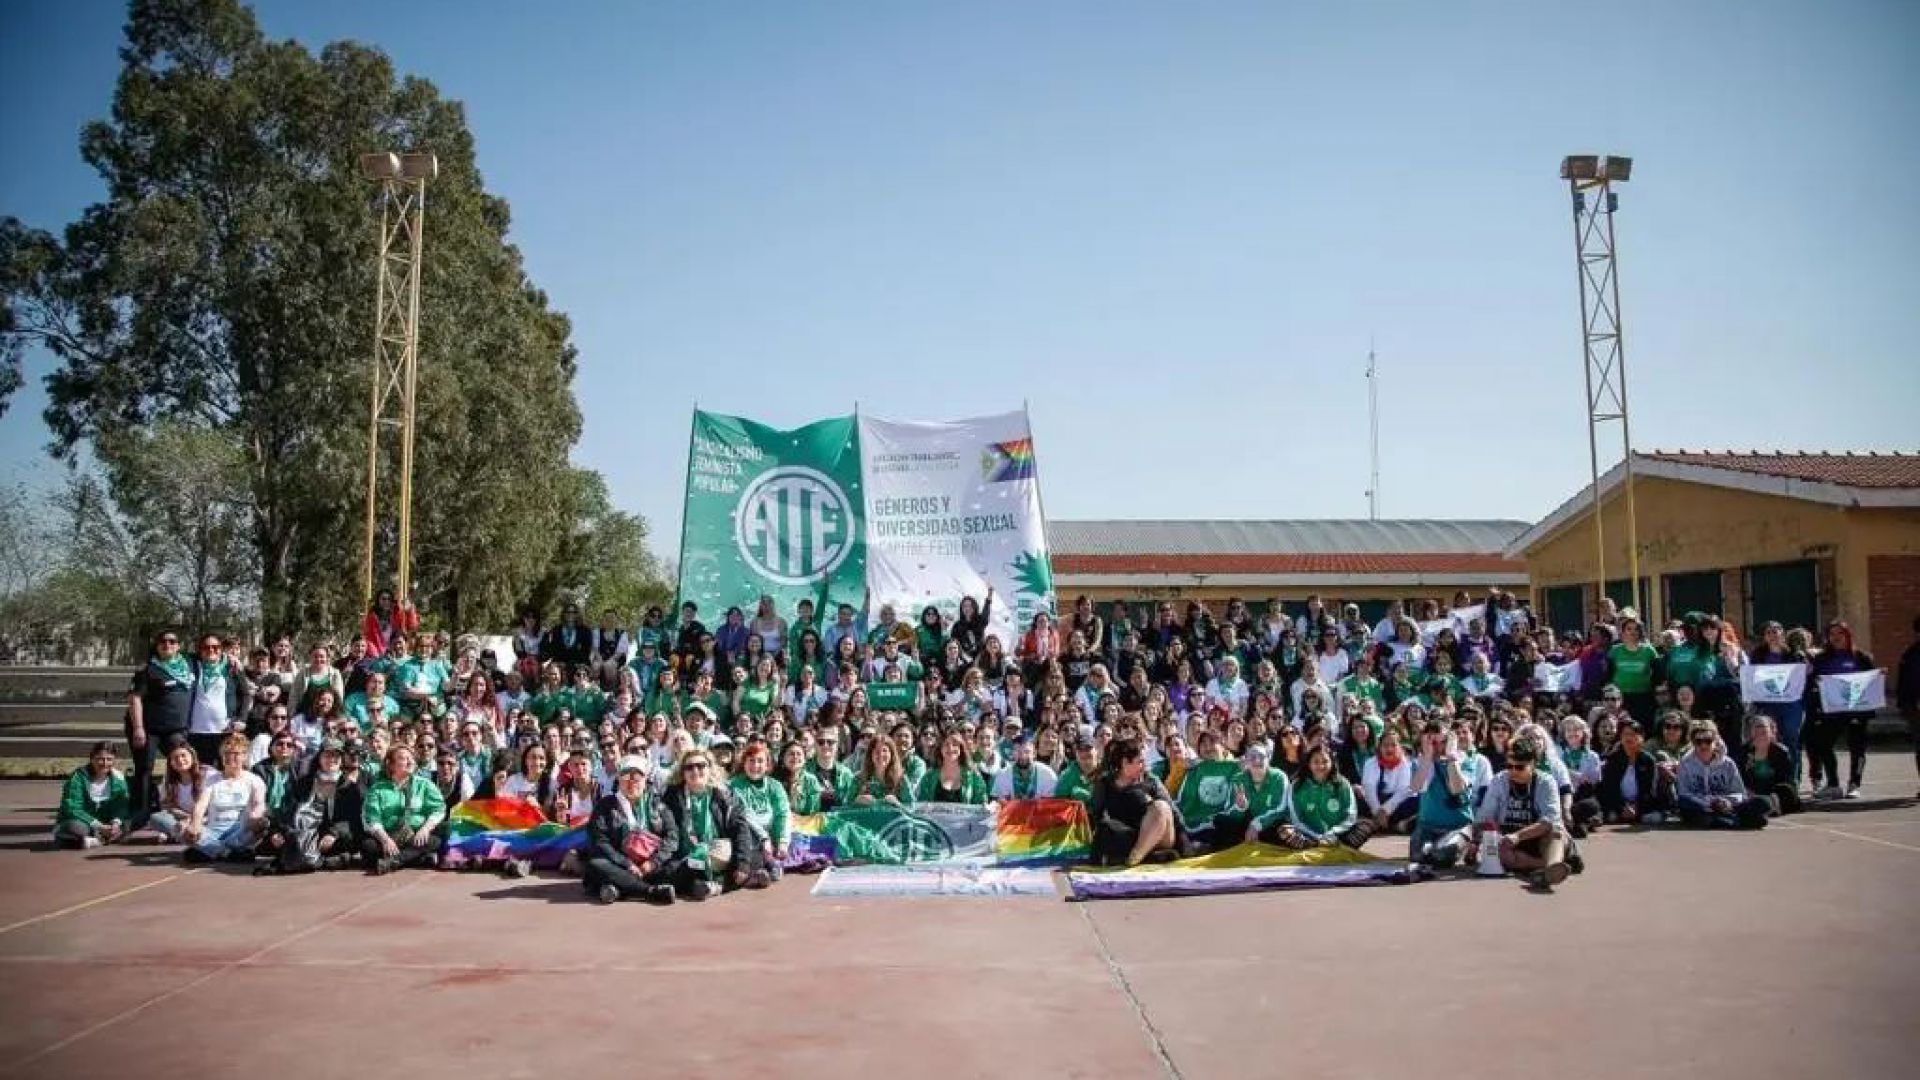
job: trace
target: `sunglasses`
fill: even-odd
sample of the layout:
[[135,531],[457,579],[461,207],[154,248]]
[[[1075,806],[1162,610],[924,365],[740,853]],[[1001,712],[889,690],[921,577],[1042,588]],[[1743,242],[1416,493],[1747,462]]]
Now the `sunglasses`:
[[1710,738],[1697,738],[1691,741],[1695,747],[1710,747],[1714,745],[1715,740]]
[[708,767],[707,762],[685,762],[682,767],[683,771],[706,771]]
[[159,639],[159,643],[165,645],[179,645],[181,640],[173,636],[166,636]]

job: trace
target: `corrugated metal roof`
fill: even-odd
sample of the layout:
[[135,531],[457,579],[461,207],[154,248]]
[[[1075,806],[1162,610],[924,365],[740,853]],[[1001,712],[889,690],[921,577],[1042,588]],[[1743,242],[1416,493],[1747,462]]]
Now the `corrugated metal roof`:
[[1049,547],[1055,555],[1210,554],[1497,554],[1529,527],[1527,522],[1502,520],[1239,520],[1053,520],[1048,525]]
[[1231,574],[1423,574],[1524,573],[1524,562],[1489,553],[1336,554],[1332,553],[1261,554],[1093,554],[1054,552],[1051,556],[1053,570],[1060,575]]

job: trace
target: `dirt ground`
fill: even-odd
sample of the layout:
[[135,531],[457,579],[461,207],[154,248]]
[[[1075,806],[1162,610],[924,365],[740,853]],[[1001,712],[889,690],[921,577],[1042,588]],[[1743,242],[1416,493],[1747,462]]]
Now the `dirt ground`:
[[[143,847],[52,853],[45,840],[57,789],[47,780],[0,783],[0,1073],[39,1077],[508,1077],[597,1076],[621,1067],[649,1075],[1001,1077],[1378,1077],[1450,1069],[1477,1077],[1911,1077],[1920,1052],[1919,813],[1911,754],[1876,753],[1865,800],[1790,818],[1759,834],[1605,833],[1588,845],[1589,870],[1548,898],[1506,881],[1442,881],[1402,887],[1078,904],[1051,899],[813,900],[802,877],[769,890],[665,909],[587,904],[576,882],[421,872],[250,879],[243,870],[182,867],[173,851]],[[1400,856],[1402,840],[1372,850]]]

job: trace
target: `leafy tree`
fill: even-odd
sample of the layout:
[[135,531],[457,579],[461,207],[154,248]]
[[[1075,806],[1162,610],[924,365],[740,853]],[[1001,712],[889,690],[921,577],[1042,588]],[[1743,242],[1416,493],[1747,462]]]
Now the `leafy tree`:
[[[245,511],[248,573],[267,627],[341,629],[358,615],[378,193],[356,170],[363,151],[433,151],[441,169],[429,188],[424,245],[414,519],[415,602],[465,627],[505,624],[518,602],[551,581],[581,531],[603,527],[573,518],[577,480],[566,454],[580,433],[569,322],[529,280],[508,235],[508,205],[484,190],[463,110],[420,77],[397,77],[387,56],[360,43],[334,42],[315,54],[294,41],[267,41],[250,11],[235,0],[132,0],[111,116],[84,129],[81,154],[104,178],[108,195],[56,236],[0,220],[0,402],[18,380],[20,349],[36,342],[55,356],[46,415],[58,457],[91,445],[107,465],[113,495],[136,499],[130,455],[151,454],[142,429],[164,423],[233,469],[245,493],[218,501],[221,516]],[[175,466],[164,460],[144,464],[143,484]],[[392,566],[392,535],[377,541],[383,563]],[[124,507],[137,523],[151,506]]]

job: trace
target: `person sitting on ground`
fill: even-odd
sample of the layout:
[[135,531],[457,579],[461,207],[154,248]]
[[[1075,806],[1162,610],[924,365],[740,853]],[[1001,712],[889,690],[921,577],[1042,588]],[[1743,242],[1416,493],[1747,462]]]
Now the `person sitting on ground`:
[[1033,738],[1023,735],[1013,741],[1011,752],[1011,763],[994,776],[991,788],[991,797],[998,801],[1052,798],[1056,790],[1058,778],[1051,767],[1035,760],[1035,746]]
[[754,842],[760,846],[763,861],[772,880],[779,880],[782,865],[788,854],[791,805],[785,788],[771,777],[771,752],[767,743],[758,737],[747,740],[739,756],[739,769],[729,777],[727,783],[753,830]]
[[339,869],[347,865],[358,846],[356,840],[362,816],[364,794],[359,784],[348,775],[346,751],[337,739],[322,742],[312,771],[299,782],[294,792],[285,839],[269,872],[298,873]]
[[1213,824],[1213,835],[1216,846],[1224,848],[1242,843],[1277,842],[1278,829],[1287,816],[1289,782],[1285,774],[1270,766],[1270,753],[1264,746],[1255,744],[1242,753],[1242,771],[1232,779],[1232,800],[1230,808],[1216,815]]
[[775,781],[781,784],[786,791],[791,812],[800,815],[809,815],[822,812],[822,785],[813,772],[807,768],[807,748],[802,742],[797,740],[785,743],[780,752],[779,762],[773,774]]
[[770,881],[750,823],[726,784],[715,782],[718,771],[710,751],[694,748],[681,757],[661,801],[661,809],[671,823],[661,834],[676,840],[673,849],[662,847],[661,872],[681,898],[702,902],[716,891],[730,892],[740,888],[764,888]]
[[854,805],[874,805],[884,803],[903,806],[913,802],[913,791],[908,785],[900,754],[893,740],[876,732],[867,742],[867,746],[849,801]]
[[1054,788],[1054,797],[1079,799],[1083,804],[1090,804],[1093,784],[1098,774],[1099,754],[1092,739],[1080,738],[1074,742],[1074,758],[1062,770]]
[[[295,739],[284,725],[270,736],[265,758],[254,763],[250,769],[265,784],[267,819],[264,834],[257,845],[257,854],[271,858],[276,856],[287,840],[287,830],[293,807],[294,790],[297,784]],[[250,758],[257,748],[250,748]]]
[[113,742],[103,741],[94,744],[90,750],[87,764],[69,775],[63,787],[54,825],[53,840],[58,847],[81,849],[114,843],[124,838],[131,811],[131,798],[127,781],[116,771],[117,751]]
[[437,865],[437,843],[433,832],[447,812],[438,788],[428,778],[417,773],[413,750],[403,744],[391,747],[384,756],[384,775],[370,787],[363,802],[362,823],[364,835],[361,846],[363,859],[369,873],[377,877],[411,865],[432,868]]
[[1629,720],[1618,727],[1619,744],[1603,763],[1601,784],[1598,795],[1606,823],[1661,825],[1672,810],[1673,786],[1651,751],[1646,748],[1644,736],[1637,722]]
[[1756,711],[1747,718],[1748,742],[1742,747],[1738,763],[1746,790],[1769,800],[1771,813],[1775,816],[1798,813],[1804,808],[1794,776],[1791,753],[1785,745],[1777,740],[1775,721],[1768,714]]
[[672,834],[673,819],[662,811],[648,792],[649,760],[642,755],[629,755],[618,761],[616,790],[597,801],[587,826],[588,845],[582,880],[585,891],[603,903],[613,903],[621,899],[641,899],[660,904],[671,904],[675,896],[659,854],[677,849],[679,841]]
[[1508,872],[1525,875],[1532,888],[1547,892],[1565,881],[1571,869],[1566,859],[1568,836],[1562,824],[1560,794],[1554,779],[1535,768],[1540,752],[1531,740],[1515,739],[1508,748],[1506,774],[1492,782],[1477,814],[1477,831],[1498,833],[1500,866]]
[[1361,791],[1377,833],[1406,833],[1411,831],[1419,807],[1418,790],[1413,784],[1413,768],[1402,749],[1399,732],[1389,729],[1380,740],[1377,753],[1366,761],[1362,771]]
[[202,787],[183,837],[190,846],[183,854],[188,863],[205,863],[217,860],[250,861],[267,821],[266,784],[245,767],[250,745],[244,735],[230,734],[220,747],[221,772]]
[[838,735],[828,732],[821,732],[816,737],[813,756],[806,764],[806,769],[819,785],[819,811],[824,812],[840,808],[851,801],[857,781],[854,772],[839,761],[840,741]]
[[1434,869],[1455,866],[1470,850],[1474,800],[1473,780],[1463,767],[1457,735],[1437,719],[1428,719],[1422,726],[1420,737],[1420,757],[1409,786],[1416,794],[1416,809],[1409,848],[1409,861]]
[[1749,792],[1738,766],[1727,754],[1714,725],[1704,720],[1692,724],[1688,735],[1693,751],[1679,762],[1676,783],[1676,800],[1682,821],[1691,827],[1756,829],[1765,827],[1770,806],[1767,799]]
[[1358,800],[1350,783],[1335,770],[1332,753],[1324,742],[1324,729],[1315,728],[1310,739],[1304,772],[1291,786],[1286,822],[1275,830],[1274,839],[1281,845],[1297,850],[1319,847],[1343,846],[1358,850],[1374,832],[1373,821],[1357,816]]
[[1184,846],[1184,825],[1172,799],[1160,781],[1149,773],[1142,743],[1134,739],[1117,739],[1107,747],[1105,762],[1092,786],[1089,815],[1094,825],[1093,855],[1097,864],[1135,866],[1144,861],[1166,861],[1178,857]]

